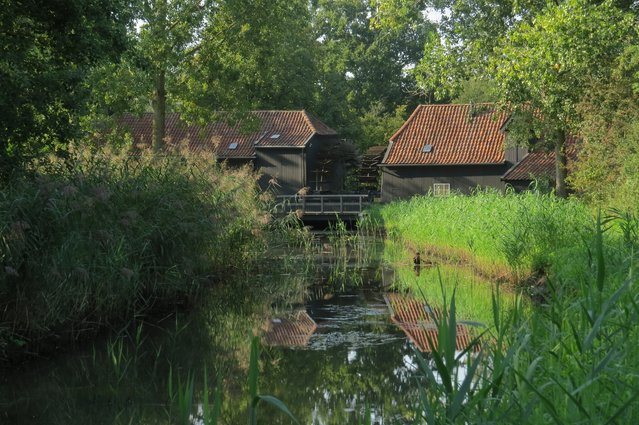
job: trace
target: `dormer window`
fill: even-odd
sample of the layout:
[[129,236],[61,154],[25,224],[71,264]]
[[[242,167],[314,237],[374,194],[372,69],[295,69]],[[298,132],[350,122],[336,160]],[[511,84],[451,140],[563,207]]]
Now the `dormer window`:
[[433,149],[433,145],[429,144],[427,144],[423,146],[423,150],[421,150],[425,153],[431,153]]
[[230,150],[234,150],[237,149],[238,145],[238,143],[236,142],[232,142],[234,143],[230,143],[228,147]]

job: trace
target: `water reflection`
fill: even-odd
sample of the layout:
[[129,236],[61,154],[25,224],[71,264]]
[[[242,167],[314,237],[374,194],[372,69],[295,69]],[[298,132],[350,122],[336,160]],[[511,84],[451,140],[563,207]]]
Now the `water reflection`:
[[[194,381],[194,404],[201,403],[205,375],[210,389],[214,388],[217,376],[223,376],[222,424],[246,424],[247,374],[251,335],[260,333],[266,346],[260,360],[259,391],[282,399],[303,424],[351,424],[369,409],[374,424],[412,424],[419,397],[417,381],[423,378],[417,367],[415,345],[424,352],[428,362],[428,347],[423,346],[413,329],[403,328],[396,316],[393,323],[387,297],[400,297],[393,290],[412,286],[416,278],[411,264],[397,270],[382,263],[383,243],[357,244],[347,249],[333,240],[330,254],[318,255],[314,267],[290,267],[277,274],[264,270],[214,289],[196,312],[167,314],[157,325],[136,326],[106,338],[102,343],[52,360],[32,363],[21,369],[5,372],[0,390],[0,424],[172,424],[177,422],[177,389],[191,376]],[[290,418],[264,404],[259,411],[260,423],[290,424]],[[429,269],[422,269],[418,283],[434,278]],[[430,291],[434,286],[429,283],[428,298],[439,300],[441,296]]]

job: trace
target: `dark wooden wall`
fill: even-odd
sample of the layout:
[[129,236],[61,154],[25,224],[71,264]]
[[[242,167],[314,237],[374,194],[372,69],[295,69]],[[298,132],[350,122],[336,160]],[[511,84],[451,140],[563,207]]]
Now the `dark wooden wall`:
[[504,153],[506,162],[511,166],[518,163],[526,156],[528,152],[528,148],[518,147],[510,147],[505,149]]
[[396,199],[407,198],[417,194],[426,194],[433,190],[433,183],[449,183],[451,192],[456,191],[468,194],[476,187],[492,187],[503,191],[505,186],[501,178],[510,166],[507,165],[465,165],[461,166],[422,166],[382,167],[382,201],[386,202]]
[[307,143],[306,156],[306,182],[308,187],[312,190],[327,191],[335,193],[342,189],[344,177],[344,170],[342,165],[334,161],[328,166],[328,174],[324,176],[322,184],[316,184],[317,175],[316,170],[319,166],[323,149],[321,147],[334,146],[339,143],[339,139],[334,136],[326,136],[316,135]]
[[261,148],[256,150],[256,155],[255,166],[263,175],[260,181],[260,186],[264,189],[269,186],[268,182],[274,177],[277,181],[279,187],[273,187],[276,193],[286,195],[297,193],[301,188],[305,186],[305,161],[303,148]]

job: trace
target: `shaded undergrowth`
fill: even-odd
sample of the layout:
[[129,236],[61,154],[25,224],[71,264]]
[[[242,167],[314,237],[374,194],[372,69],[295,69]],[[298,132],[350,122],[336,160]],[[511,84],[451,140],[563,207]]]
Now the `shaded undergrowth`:
[[282,229],[272,225],[267,209],[268,196],[259,193],[254,173],[248,168],[231,170],[202,153],[196,156],[183,152],[158,155],[75,148],[66,158],[51,157],[33,164],[28,171],[3,184],[0,198],[0,358],[12,357],[17,353],[48,351],[67,341],[94,335],[99,328],[117,326],[138,319],[140,315],[190,303],[200,290],[228,276],[251,268],[264,255],[270,238]]

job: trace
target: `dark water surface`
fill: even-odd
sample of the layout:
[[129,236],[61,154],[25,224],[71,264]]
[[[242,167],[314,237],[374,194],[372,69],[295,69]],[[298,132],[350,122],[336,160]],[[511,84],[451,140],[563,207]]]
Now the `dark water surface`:
[[[258,393],[273,395],[284,401],[303,424],[350,424],[369,409],[374,424],[412,423],[418,399],[418,378],[414,350],[404,333],[391,322],[383,295],[393,283],[393,271],[381,265],[378,253],[367,258],[365,268],[360,262],[332,255],[322,255],[302,273],[299,264],[281,273],[263,273],[247,276],[243,281],[225,285],[212,291],[207,302],[194,312],[169,314],[157,325],[136,323],[92,346],[50,359],[32,362],[15,370],[4,371],[0,385],[0,424],[179,424],[180,392],[186,394],[192,381],[193,396],[191,424],[202,423],[198,417],[203,399],[204,380],[211,389],[215,387],[217,374],[223,377],[222,424],[247,424],[247,381],[251,335],[263,333],[272,325],[305,312],[317,326],[302,338],[302,343],[284,341],[261,349]],[[290,419],[269,405],[259,405],[258,424],[290,424]]]

